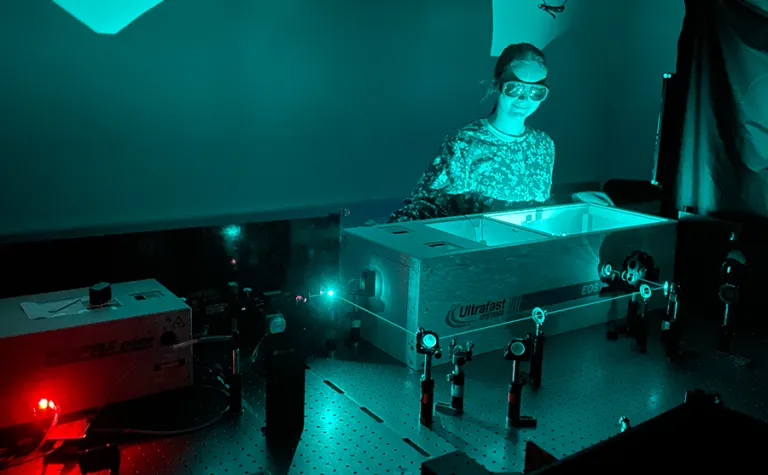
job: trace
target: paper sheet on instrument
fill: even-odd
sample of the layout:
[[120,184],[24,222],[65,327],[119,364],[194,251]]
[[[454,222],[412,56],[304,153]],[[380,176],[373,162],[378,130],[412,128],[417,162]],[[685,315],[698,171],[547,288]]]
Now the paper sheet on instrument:
[[34,320],[56,318],[71,315],[75,315],[88,312],[99,308],[112,307],[120,303],[116,300],[112,300],[103,305],[97,307],[89,306],[89,297],[82,297],[80,298],[71,298],[47,302],[25,302],[21,303],[21,307],[29,319]]

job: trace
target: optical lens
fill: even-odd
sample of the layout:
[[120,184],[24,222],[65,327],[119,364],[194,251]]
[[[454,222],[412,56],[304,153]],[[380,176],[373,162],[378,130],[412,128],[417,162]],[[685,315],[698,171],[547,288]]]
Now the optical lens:
[[426,334],[423,338],[422,341],[425,347],[428,348],[432,348],[436,345],[437,341],[434,335],[430,334]]

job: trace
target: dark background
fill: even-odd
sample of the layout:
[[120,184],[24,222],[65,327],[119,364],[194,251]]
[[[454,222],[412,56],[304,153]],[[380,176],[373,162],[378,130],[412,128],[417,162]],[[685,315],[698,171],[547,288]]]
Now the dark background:
[[54,239],[0,242],[0,263],[6,275],[12,275],[0,291],[0,298],[87,287],[99,282],[122,282],[146,279],[156,279],[178,296],[191,299],[197,296],[214,300],[226,295],[227,283],[236,281],[241,289],[251,287],[255,297],[265,292],[278,291],[299,295],[315,294],[323,290],[338,288],[340,215],[330,215],[323,217],[253,223],[248,216],[231,216],[220,225],[181,227],[176,223],[168,223],[167,229],[125,233],[122,229],[103,230],[92,236],[58,236]]

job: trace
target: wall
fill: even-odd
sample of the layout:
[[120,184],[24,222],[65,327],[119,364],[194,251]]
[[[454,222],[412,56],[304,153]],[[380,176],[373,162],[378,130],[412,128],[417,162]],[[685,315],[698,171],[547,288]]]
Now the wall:
[[[49,0],[0,2],[0,151],[3,161],[0,175],[1,233],[112,223],[174,219],[401,197],[406,195],[446,134],[490,110],[479,81],[487,79],[496,60],[489,55],[494,25],[491,0],[389,0],[384,2],[285,0],[278,2],[235,0],[165,0],[116,35],[97,35]],[[559,148],[555,182],[602,180],[612,176],[649,179],[659,93],[659,74],[672,68],[683,3],[666,0],[631,1],[571,0],[567,6],[568,28],[547,45],[554,92],[532,122],[551,133]],[[535,8],[529,22],[557,21]]]
[[548,130],[556,141],[559,151],[556,178],[589,175],[601,180],[616,178],[651,180],[655,137],[660,106],[662,73],[675,71],[677,43],[685,10],[683,0],[569,0],[565,11],[570,15],[568,28],[544,48],[550,64],[552,94],[548,104],[535,119],[535,123]]

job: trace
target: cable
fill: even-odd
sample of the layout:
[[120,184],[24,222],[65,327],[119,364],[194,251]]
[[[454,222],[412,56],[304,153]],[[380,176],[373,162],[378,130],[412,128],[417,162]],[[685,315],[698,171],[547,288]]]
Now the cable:
[[[205,336],[203,341],[206,343],[215,343],[230,342],[232,339],[232,337],[228,335],[216,335],[214,336]],[[193,346],[201,342],[201,339],[193,339],[174,344],[171,348],[175,350]]]
[[170,437],[188,434],[194,432],[207,428],[213,425],[223,418],[225,414],[230,410],[228,405],[222,413],[211,421],[200,425],[180,430],[172,431],[160,431],[137,429],[130,429],[126,428],[118,429],[93,429],[92,432],[97,433],[128,434],[144,435],[155,436]]
[[107,392],[104,399],[104,402],[97,407],[96,411],[97,415],[109,401],[110,397],[113,393],[125,379],[137,369],[140,365],[136,363],[127,370],[125,372],[115,384],[111,386],[110,391]]
[[[203,424],[179,430],[167,430],[169,431],[125,428],[107,428],[103,429],[95,428],[91,428],[89,432],[104,434],[126,434],[168,437],[183,435],[198,431],[209,427],[217,423],[229,412],[230,407],[228,404],[222,412],[211,420]],[[20,457],[11,456],[4,459],[0,459],[0,470],[4,470],[35,461],[48,456],[60,448],[64,441],[53,441],[53,446],[48,450],[40,452],[48,441],[48,437],[58,422],[60,413],[58,409],[36,448],[29,453]],[[130,374],[139,366],[135,364],[125,372],[113,387],[117,386]],[[211,389],[225,395],[228,399],[231,395],[225,390],[211,386],[199,386],[197,387]],[[100,411],[105,406],[102,403],[97,410]]]
[[258,342],[255,347],[253,351],[247,361],[249,361],[252,365],[257,360],[258,356],[258,352],[261,344],[264,340],[265,337],[262,337]]
[[[25,456],[19,457],[19,459],[13,463],[14,457],[7,459],[12,462],[6,465],[4,461],[0,461],[0,471],[4,471],[9,469],[15,467],[42,459],[59,449],[64,441],[58,440],[53,442],[53,445],[51,449],[35,454],[33,452]],[[40,450],[39,447],[36,451]]]
[[542,0],[542,3],[538,5],[540,9],[550,14],[555,19],[557,14],[563,13],[568,0],[563,1],[562,5],[558,6],[552,5],[547,4],[547,0]]
[[[88,431],[90,432],[104,434],[127,434],[170,437],[174,436],[183,435],[201,430],[209,427],[220,421],[229,411],[229,405],[217,416],[210,421],[196,426],[179,430],[167,430],[169,431],[157,430],[134,429],[128,428],[109,428],[103,429],[93,428]],[[223,394],[228,398],[230,397],[229,393],[223,389],[210,386],[198,386],[198,388],[205,388],[214,390]]]
[[[55,411],[50,424],[45,430],[38,445],[27,454],[19,457],[13,456],[13,455],[4,459],[0,459],[0,470],[3,470],[30,462],[46,456],[58,448],[54,441],[54,448],[37,454],[45,445],[52,430],[57,426],[61,412],[59,407],[56,404]],[[13,460],[18,458],[16,462]]]

